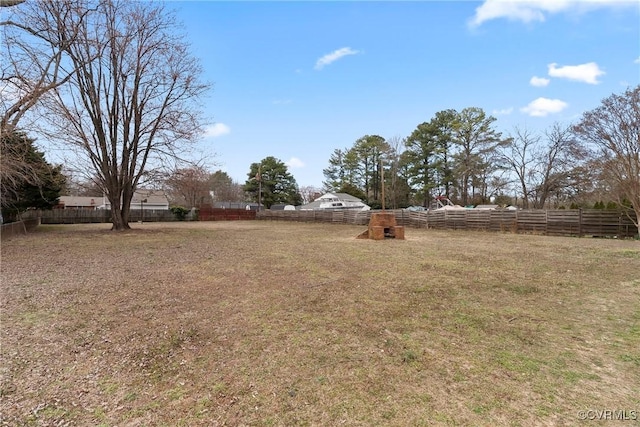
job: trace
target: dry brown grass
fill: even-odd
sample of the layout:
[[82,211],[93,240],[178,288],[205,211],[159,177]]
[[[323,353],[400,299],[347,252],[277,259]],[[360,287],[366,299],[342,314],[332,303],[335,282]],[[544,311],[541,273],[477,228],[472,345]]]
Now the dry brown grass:
[[621,410],[627,418],[640,417],[640,247],[638,241],[625,241],[407,229],[407,241],[355,240],[363,226],[251,221],[136,225],[138,229],[123,235],[110,233],[105,225],[41,226],[35,234],[2,243],[1,381],[0,386],[2,425],[151,426],[290,426],[577,425],[580,410]]

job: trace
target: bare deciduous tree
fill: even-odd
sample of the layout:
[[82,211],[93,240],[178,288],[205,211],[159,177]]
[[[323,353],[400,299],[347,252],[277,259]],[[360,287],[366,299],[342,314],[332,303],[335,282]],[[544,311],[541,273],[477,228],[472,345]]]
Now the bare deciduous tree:
[[635,213],[634,223],[637,227],[640,219],[640,86],[627,90],[622,94],[614,94],[603,100],[602,105],[593,110],[584,113],[579,123],[573,127],[573,131],[583,142],[594,150],[598,158],[603,177],[607,182],[611,192],[611,196],[622,206],[626,203],[630,203]]
[[210,173],[203,167],[197,165],[192,167],[179,169],[170,174],[165,181],[165,185],[167,188],[170,198],[174,203],[181,204],[188,208],[198,207],[206,203],[211,203],[210,187],[209,183]]
[[307,204],[312,202],[318,198],[322,195],[321,189],[313,186],[302,186],[298,189],[302,200],[302,204]]
[[521,194],[523,202],[523,208],[528,210],[530,201],[530,189],[529,181],[535,160],[534,152],[541,138],[527,129],[516,127],[510,136],[509,143],[500,149],[500,162],[504,164],[507,170],[515,174],[515,178],[518,182],[519,190]]
[[544,208],[552,195],[563,191],[571,185],[572,172],[579,164],[581,153],[569,128],[563,127],[556,123],[551,128],[544,132],[544,138],[538,134],[525,129],[516,127],[510,138],[509,144],[501,148],[500,161],[509,172],[513,174],[518,183],[518,189],[523,201],[523,208]]
[[400,165],[401,167],[401,155],[404,150],[405,144],[405,139],[397,135],[387,139],[390,148],[388,157],[389,169],[389,174],[385,181],[388,181],[387,195],[386,197],[392,209],[397,209],[402,199],[400,188],[406,189],[407,185],[401,186]]
[[75,149],[76,154],[96,176],[112,206],[113,230],[128,230],[130,203],[136,188],[154,167],[168,157],[180,157],[187,144],[195,140],[201,133],[200,111],[196,102],[209,86],[199,81],[201,69],[197,60],[191,56],[173,14],[159,4],[116,0],[101,0],[94,3],[80,0],[53,1],[37,1],[33,16],[48,35],[47,42],[51,48],[61,47],[62,57],[60,68],[69,74],[66,84],[52,88],[44,106],[48,119],[47,136]]
[[546,146],[540,149],[537,165],[534,170],[537,176],[535,190],[535,208],[544,208],[551,195],[569,185],[568,179],[569,173],[574,167],[578,165],[582,152],[576,145],[575,139],[571,132],[570,128],[564,127],[556,123],[550,129],[545,132],[546,142]]

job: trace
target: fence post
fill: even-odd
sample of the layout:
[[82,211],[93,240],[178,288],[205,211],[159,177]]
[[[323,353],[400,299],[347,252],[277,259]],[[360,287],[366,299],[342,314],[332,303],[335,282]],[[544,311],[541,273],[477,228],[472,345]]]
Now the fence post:
[[448,210],[445,209],[444,212],[444,229],[448,229],[448,220],[447,216]]
[[545,209],[545,235],[549,235],[549,213],[548,209]]
[[582,208],[579,208],[578,211],[579,216],[578,219],[578,237],[583,237],[583,221]]

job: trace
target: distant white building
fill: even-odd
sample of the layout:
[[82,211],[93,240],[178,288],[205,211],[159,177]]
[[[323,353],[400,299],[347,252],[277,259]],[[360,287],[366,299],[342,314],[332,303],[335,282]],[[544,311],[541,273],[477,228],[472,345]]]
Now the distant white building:
[[[130,207],[131,210],[169,210],[169,201],[164,190],[139,189],[134,192]],[[111,209],[111,205],[107,197],[103,195],[102,202],[96,209]]]
[[345,209],[366,210],[370,210],[370,207],[357,198],[346,193],[327,193],[308,204],[300,206],[298,210],[324,210]]

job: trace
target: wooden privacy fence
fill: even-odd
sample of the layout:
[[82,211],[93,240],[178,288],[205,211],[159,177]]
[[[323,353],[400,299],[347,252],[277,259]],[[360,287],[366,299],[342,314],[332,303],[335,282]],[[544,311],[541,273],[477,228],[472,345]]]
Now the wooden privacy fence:
[[1,225],[0,230],[0,239],[8,239],[20,235],[24,235],[36,228],[40,224],[40,220],[38,218],[34,218]]
[[371,211],[347,210],[297,210],[293,211],[275,210],[264,210],[257,213],[256,218],[263,220],[288,221],[311,222],[326,222],[330,223],[364,225],[368,224]]
[[[53,209],[55,210],[37,211],[28,211],[21,215],[25,218],[40,218],[42,224],[66,224],[89,223],[107,223],[111,222],[111,210],[71,209]],[[192,220],[197,219],[205,221],[234,220],[253,220],[256,216],[256,212],[243,209],[218,209],[203,207],[198,212],[198,217],[187,214],[186,220]],[[130,210],[129,222],[162,222],[177,221],[176,217],[170,210]]]
[[[528,233],[565,236],[622,237],[634,237],[638,235],[638,231],[633,222],[624,212],[611,210],[487,210],[464,209],[462,210],[442,210],[418,212],[405,210],[393,210],[398,225],[416,228],[499,231],[519,233]],[[322,222],[361,225],[367,225],[372,211],[345,210],[275,211],[265,210],[257,213],[257,219],[264,220],[287,221]]]
[[241,209],[232,209],[214,208],[206,206],[201,206],[198,213],[198,219],[202,221],[213,221],[236,220],[252,220],[256,218],[256,212],[251,210]]
[[[21,216],[24,218],[39,217],[42,224],[66,224],[89,223],[111,223],[111,211],[102,209],[101,210],[81,209],[52,209],[54,210],[34,211],[27,211]],[[176,221],[176,217],[171,211],[165,210],[131,210],[129,218],[130,223],[142,221],[147,222]]]

